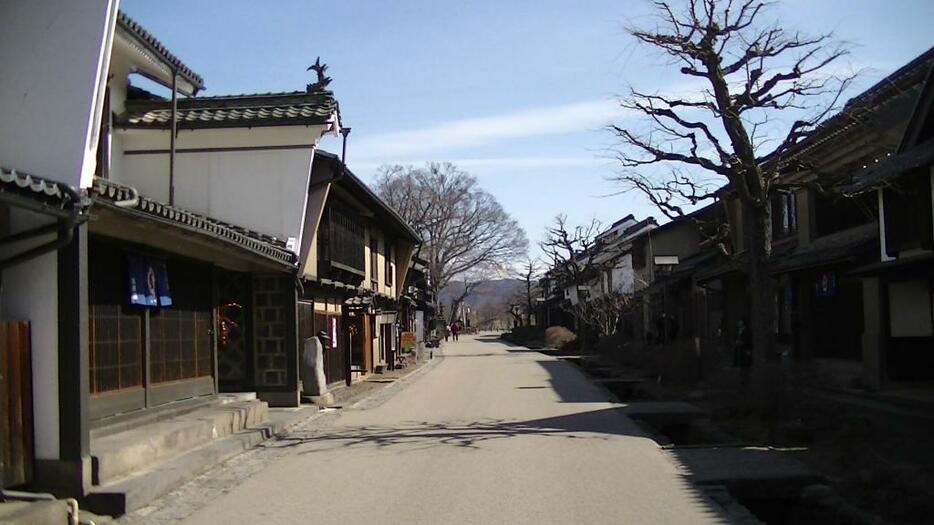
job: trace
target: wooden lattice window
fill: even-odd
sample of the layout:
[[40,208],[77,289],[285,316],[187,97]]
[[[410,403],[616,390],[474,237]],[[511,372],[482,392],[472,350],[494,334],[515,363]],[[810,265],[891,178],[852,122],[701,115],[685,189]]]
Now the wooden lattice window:
[[153,383],[160,383],[211,376],[213,368],[213,360],[211,350],[211,317],[209,312],[168,309],[150,312],[150,376]]
[[144,338],[143,327],[144,311],[126,304],[124,254],[111,244],[92,241],[89,248],[89,384],[92,395],[143,387],[143,358]]
[[89,310],[90,323],[89,366],[91,394],[96,394],[140,387],[143,383],[142,368],[142,317],[140,312],[131,310],[118,304],[91,304]]
[[355,213],[338,206],[330,206],[329,211],[329,252],[331,264],[337,263],[349,270],[364,273],[365,269],[364,256],[364,228]]

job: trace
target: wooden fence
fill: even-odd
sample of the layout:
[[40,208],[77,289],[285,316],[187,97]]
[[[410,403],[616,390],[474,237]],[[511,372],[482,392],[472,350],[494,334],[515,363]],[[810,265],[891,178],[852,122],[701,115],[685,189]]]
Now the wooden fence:
[[2,487],[9,487],[23,484],[32,481],[34,453],[33,440],[32,384],[31,361],[30,326],[28,322],[5,321],[0,323],[0,427],[0,468]]

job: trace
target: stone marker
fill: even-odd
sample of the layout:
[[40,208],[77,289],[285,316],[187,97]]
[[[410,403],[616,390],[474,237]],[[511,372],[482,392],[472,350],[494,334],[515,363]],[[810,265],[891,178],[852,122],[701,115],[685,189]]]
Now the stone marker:
[[328,336],[323,332],[317,336],[306,339],[304,344],[301,371],[302,387],[303,395],[313,398],[316,404],[323,406],[327,406],[333,403],[333,395],[328,391],[324,368],[323,346],[320,339]]

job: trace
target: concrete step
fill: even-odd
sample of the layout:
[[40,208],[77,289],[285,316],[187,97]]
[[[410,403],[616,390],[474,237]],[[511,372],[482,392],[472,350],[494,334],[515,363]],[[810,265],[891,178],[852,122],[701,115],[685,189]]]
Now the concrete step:
[[217,439],[181,455],[153,466],[148,469],[95,488],[85,498],[81,503],[82,508],[87,508],[96,513],[114,516],[119,516],[146,506],[150,502],[203,473],[281,432],[291,419],[284,418],[235,432],[223,438]]
[[54,500],[50,501],[9,501],[0,503],[0,524],[33,525],[67,525],[69,521],[69,515],[67,503],[63,500]]
[[689,480],[697,485],[717,485],[727,487],[732,494],[741,500],[746,499],[781,499],[794,498],[803,487],[825,481],[823,476],[786,452],[768,447],[744,446],[710,446],[702,447],[693,446],[689,447],[672,447],[665,450],[671,454]]
[[213,405],[168,419],[144,425],[121,432],[92,439],[91,448],[93,481],[95,485],[106,485],[120,478],[148,468],[216,440],[261,424],[267,419],[268,409],[267,403],[253,399]]

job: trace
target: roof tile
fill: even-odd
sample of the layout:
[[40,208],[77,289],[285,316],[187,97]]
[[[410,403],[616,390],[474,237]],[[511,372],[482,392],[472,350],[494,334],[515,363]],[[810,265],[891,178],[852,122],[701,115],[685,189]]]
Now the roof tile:
[[196,73],[183,63],[174,55],[157,39],[152,34],[131,18],[121,11],[118,15],[118,27],[122,28],[139,39],[153,51],[169,64],[175,67],[180,75],[198,89],[204,89],[204,82],[201,76]]
[[[230,224],[153,200],[139,195],[138,202],[132,208],[138,211],[187,226],[207,235],[221,238],[257,254],[287,265],[294,265],[297,257],[285,248],[285,243],[279,239]],[[131,200],[136,195],[135,190],[130,187],[96,177],[92,191],[97,200],[115,202]]]
[[[295,92],[215,97],[197,97],[178,99],[177,104],[177,123],[180,128],[256,126],[326,124],[338,110],[337,102],[330,91],[319,91],[307,92]],[[139,100],[128,102],[126,113],[118,118],[117,126],[137,128],[163,128],[170,124],[172,112],[170,102],[163,100]]]

